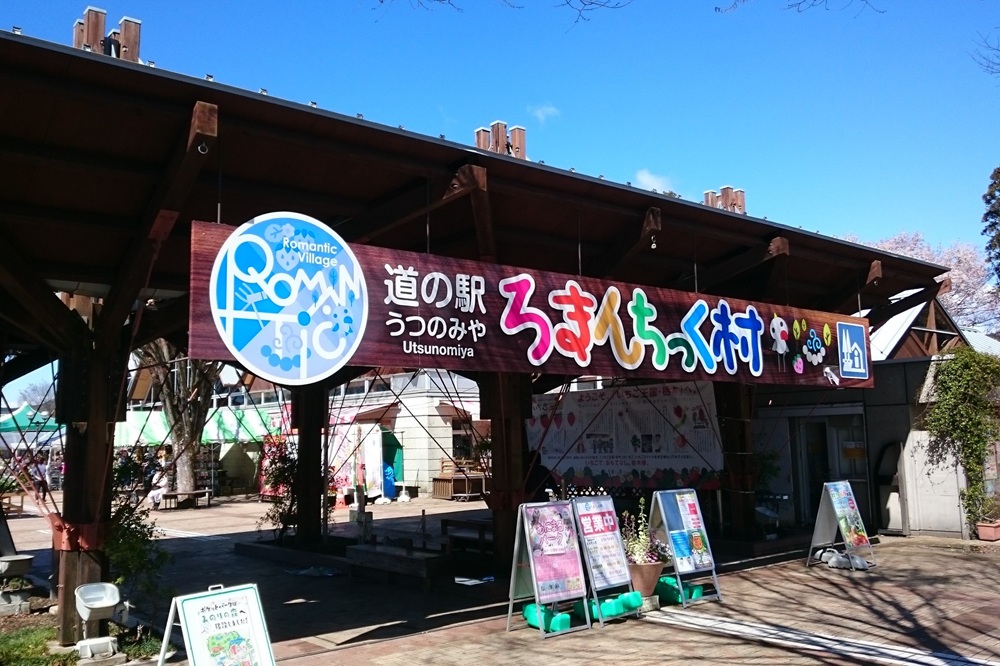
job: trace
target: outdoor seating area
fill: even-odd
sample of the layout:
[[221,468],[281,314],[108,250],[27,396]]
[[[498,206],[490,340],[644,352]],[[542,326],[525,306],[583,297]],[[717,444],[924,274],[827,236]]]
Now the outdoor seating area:
[[441,536],[447,539],[447,547],[449,552],[459,547],[474,546],[481,555],[492,551],[493,543],[492,520],[488,519],[456,518],[441,518]]
[[24,512],[24,501],[25,493],[21,492],[0,493],[0,508],[6,516],[14,515],[21,516]]
[[363,569],[377,572],[382,581],[387,583],[392,582],[398,576],[421,579],[424,589],[430,589],[437,580],[446,578],[448,573],[447,555],[443,553],[389,545],[360,544],[346,547],[346,558],[351,570],[351,576],[357,575]]
[[432,479],[432,497],[436,499],[443,499],[464,501],[470,499],[477,499],[483,496],[487,490],[486,485],[487,477],[485,471],[480,464],[472,460],[462,459],[441,459],[439,474]]
[[190,498],[193,502],[192,508],[198,508],[200,499],[205,499],[205,507],[211,507],[211,502],[212,492],[209,488],[191,491],[171,491],[164,493],[162,499],[163,509],[176,509],[185,507],[178,507],[179,503]]

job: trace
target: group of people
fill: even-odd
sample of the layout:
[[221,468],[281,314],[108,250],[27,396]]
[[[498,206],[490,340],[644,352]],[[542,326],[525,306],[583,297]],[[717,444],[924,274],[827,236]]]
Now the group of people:
[[158,510],[164,494],[169,490],[172,453],[172,447],[166,445],[157,448],[155,452],[143,453],[137,450],[134,455],[124,448],[119,450],[115,468],[115,482],[118,489],[132,491],[136,496],[140,486],[153,510]]

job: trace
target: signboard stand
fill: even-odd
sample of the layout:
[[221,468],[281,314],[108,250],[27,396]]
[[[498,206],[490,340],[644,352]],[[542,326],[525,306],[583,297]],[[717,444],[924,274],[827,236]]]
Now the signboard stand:
[[[591,622],[587,599],[585,575],[573,515],[573,509],[568,501],[522,504],[519,508],[511,575],[507,624],[507,631],[511,631],[514,603],[534,599],[534,605],[526,607],[525,614],[535,620],[543,639],[553,636],[590,628]],[[572,626],[569,612],[559,612],[559,603],[583,601],[585,625]]]
[[700,507],[695,490],[688,488],[684,489],[657,491],[653,496],[649,524],[652,534],[669,545],[677,589],[682,605],[686,608],[691,601],[682,579],[684,576],[697,577],[710,576],[713,584],[713,593],[700,595],[702,601],[717,599],[722,601],[722,595]]
[[[598,596],[599,591],[627,586],[629,593],[634,592],[632,584],[613,500],[610,496],[578,497],[572,500],[576,525],[582,545],[594,612],[603,628],[605,619],[605,608]],[[640,597],[634,608],[624,608],[613,617],[634,615],[638,618],[641,601]]]
[[207,591],[174,597],[171,602],[157,666],[164,665],[175,618],[180,620],[188,663],[192,666],[216,666],[220,661],[220,655],[225,655],[227,663],[250,663],[260,666],[276,666],[256,584],[248,584],[229,588],[219,585],[210,587]]
[[[807,567],[819,561],[814,558],[815,553],[820,549],[832,546],[840,541],[844,543],[846,553],[852,570],[858,569],[853,556],[859,556],[865,559],[869,568],[876,565],[875,556],[856,503],[850,483],[846,480],[824,483],[810,548],[806,558]],[[836,539],[839,531],[840,539]]]

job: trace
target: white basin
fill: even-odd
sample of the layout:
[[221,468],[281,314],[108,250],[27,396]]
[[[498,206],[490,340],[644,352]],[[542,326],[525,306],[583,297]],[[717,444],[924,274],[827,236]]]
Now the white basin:
[[32,567],[33,555],[13,555],[9,556],[4,556],[0,557],[0,578],[11,578],[17,576],[23,576],[29,572]]
[[85,622],[109,619],[113,616],[116,608],[120,602],[120,596],[118,588],[113,583],[99,583],[85,584],[77,587],[75,592],[76,600],[76,608],[81,620]]

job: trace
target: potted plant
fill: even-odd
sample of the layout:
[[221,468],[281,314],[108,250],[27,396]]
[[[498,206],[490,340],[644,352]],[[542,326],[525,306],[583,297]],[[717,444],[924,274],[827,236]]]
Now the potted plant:
[[977,538],[984,541],[995,541],[1000,540],[1000,497],[996,496],[992,496],[987,499],[984,505],[981,517],[976,523]]
[[653,534],[650,530],[645,509],[645,498],[640,498],[638,514],[632,514],[627,511],[622,512],[620,527],[624,549],[634,589],[644,597],[652,596],[664,566],[672,561],[668,545]]

